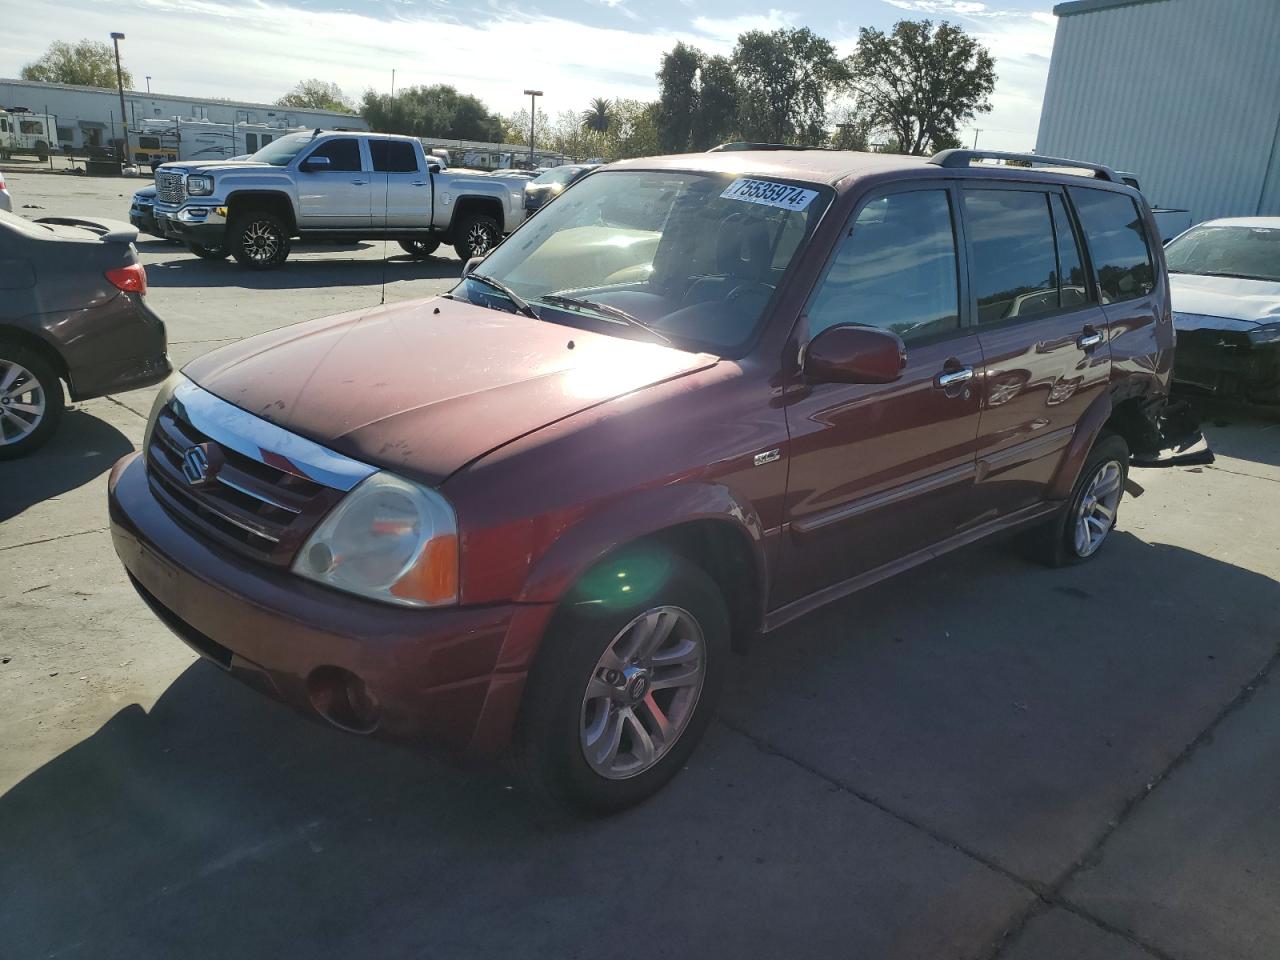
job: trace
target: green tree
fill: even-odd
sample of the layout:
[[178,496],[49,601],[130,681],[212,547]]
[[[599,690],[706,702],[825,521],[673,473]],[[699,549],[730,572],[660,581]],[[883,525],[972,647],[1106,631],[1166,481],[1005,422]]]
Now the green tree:
[[396,97],[370,90],[364,94],[360,112],[372,129],[379,132],[405,134],[416,136],[495,142],[503,140],[504,126],[502,118],[490,112],[481,101],[471,95],[461,94],[451,85],[438,84],[427,86],[412,86],[397,92]]
[[581,114],[581,124],[584,129],[603,134],[607,134],[610,128],[615,122],[614,105],[610,100],[603,98],[594,98],[589,105],[588,109]]
[[876,129],[881,130],[907,154],[924,155],[956,142],[958,130],[980,113],[989,112],[996,79],[993,59],[988,50],[957,26],[944,21],[934,30],[932,21],[898,21],[890,34],[871,28],[861,28],[858,45],[848,64],[859,106]]
[[[504,117],[503,124],[502,142],[513,144],[528,144],[530,133],[530,114],[528,109],[523,108]],[[534,128],[535,149],[547,149],[552,143],[552,134],[549,124],[549,116],[543,111],[538,111]]]
[[739,36],[732,59],[738,87],[738,120],[741,134],[748,140],[768,142],[818,144],[826,141],[826,106],[828,95],[846,86],[848,78],[846,66],[837,56],[833,45],[807,28],[785,29],[770,32],[750,31]]
[[657,112],[659,149],[665,153],[683,152],[689,148],[695,125],[699,105],[698,76],[704,57],[700,50],[678,41],[674,48],[663,55],[660,67],[656,75],[659,82],[659,96]]
[[705,150],[715,145],[734,139],[737,134],[739,88],[732,61],[728,57],[716,55],[704,58],[700,68],[696,111],[689,148],[696,150]]
[[601,155],[611,160],[660,154],[658,117],[659,103],[618,98],[611,106],[612,122],[606,134],[606,143]]
[[[20,75],[23,80],[113,88],[117,86],[115,53],[111,44],[86,39],[74,44],[62,41],[53,42],[43,56],[21,68]],[[133,75],[125,68],[121,73],[125,89],[132,89]]]
[[276,101],[276,105],[289,107],[328,110],[339,112],[352,112],[354,105],[337,84],[313,78],[301,81],[289,92]]
[[872,127],[870,120],[855,107],[847,105],[835,111],[833,116],[834,128],[830,143],[833,149],[865,152],[869,150]]

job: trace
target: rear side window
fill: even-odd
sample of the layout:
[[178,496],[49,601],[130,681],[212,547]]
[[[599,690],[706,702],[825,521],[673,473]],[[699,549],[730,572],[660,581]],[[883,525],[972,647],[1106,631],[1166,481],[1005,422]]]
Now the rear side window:
[[418,172],[417,156],[411,143],[404,141],[370,140],[369,145],[374,171],[395,173]]
[[952,217],[947,193],[941,189],[892,194],[869,203],[862,209],[814,294],[808,312],[811,336],[837,324],[847,323],[891,330],[908,343],[959,329],[958,269]]
[[971,253],[971,277],[977,300],[979,324],[989,324],[1009,319],[1055,312],[1059,309],[1058,271],[1054,230],[1047,193],[1016,190],[965,190],[964,195],[965,227]]
[[1127,196],[1100,190],[1072,188],[1071,195],[1079,216],[1099,283],[1103,303],[1114,303],[1145,296],[1154,289],[1154,269],[1142,218],[1136,204]]
[[316,157],[328,157],[330,161],[329,171],[352,172],[357,172],[361,170],[361,161],[358,141],[353,138],[338,138],[321,143],[309,156]]
[[1090,299],[1078,241],[1072,226],[1063,197],[1057,193],[1049,195],[1053,219],[1059,267],[1059,301],[1061,306],[1068,309],[1088,303]]

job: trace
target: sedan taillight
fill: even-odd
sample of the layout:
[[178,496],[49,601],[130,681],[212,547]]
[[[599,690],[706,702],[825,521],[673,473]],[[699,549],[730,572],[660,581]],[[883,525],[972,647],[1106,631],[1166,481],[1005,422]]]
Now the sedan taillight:
[[138,262],[127,266],[117,268],[107,271],[105,277],[115,286],[122,291],[145,294],[147,287],[145,268]]

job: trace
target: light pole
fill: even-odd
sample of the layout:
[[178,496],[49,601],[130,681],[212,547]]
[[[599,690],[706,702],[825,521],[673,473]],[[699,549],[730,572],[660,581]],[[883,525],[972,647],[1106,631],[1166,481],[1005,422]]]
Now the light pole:
[[151,75],[146,75],[145,79],[146,81],[146,89],[148,94],[151,94],[150,85]]
[[115,53],[119,99],[122,119],[121,124],[124,136],[124,163],[128,163],[130,159],[130,152],[128,126],[125,119],[126,115],[121,65],[119,51],[119,41],[125,39],[125,35],[120,32],[112,32],[110,35],[113,41]]
[[530,96],[531,100],[530,136],[529,157],[531,166],[537,166],[534,162],[535,126],[536,118],[536,98],[543,95],[543,91],[539,90],[525,89],[524,94]]

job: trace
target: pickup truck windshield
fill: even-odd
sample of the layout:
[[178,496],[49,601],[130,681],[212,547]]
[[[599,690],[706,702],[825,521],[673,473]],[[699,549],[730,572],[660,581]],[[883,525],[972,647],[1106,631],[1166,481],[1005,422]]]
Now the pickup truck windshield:
[[1241,226],[1199,226],[1188,231],[1164,248],[1169,272],[1280,282],[1280,228]]
[[[480,273],[508,287],[535,310],[541,319],[641,338],[646,325],[679,346],[728,356],[751,339],[778,285],[830,202],[833,191],[819,184],[682,171],[604,171],[580,180],[485,259]],[[491,283],[463,280],[452,296],[499,309],[515,308]]]
[[266,163],[276,166],[286,166],[305,146],[313,141],[315,137],[313,133],[308,132],[287,135],[275,140],[252,155],[249,159],[253,161]]

